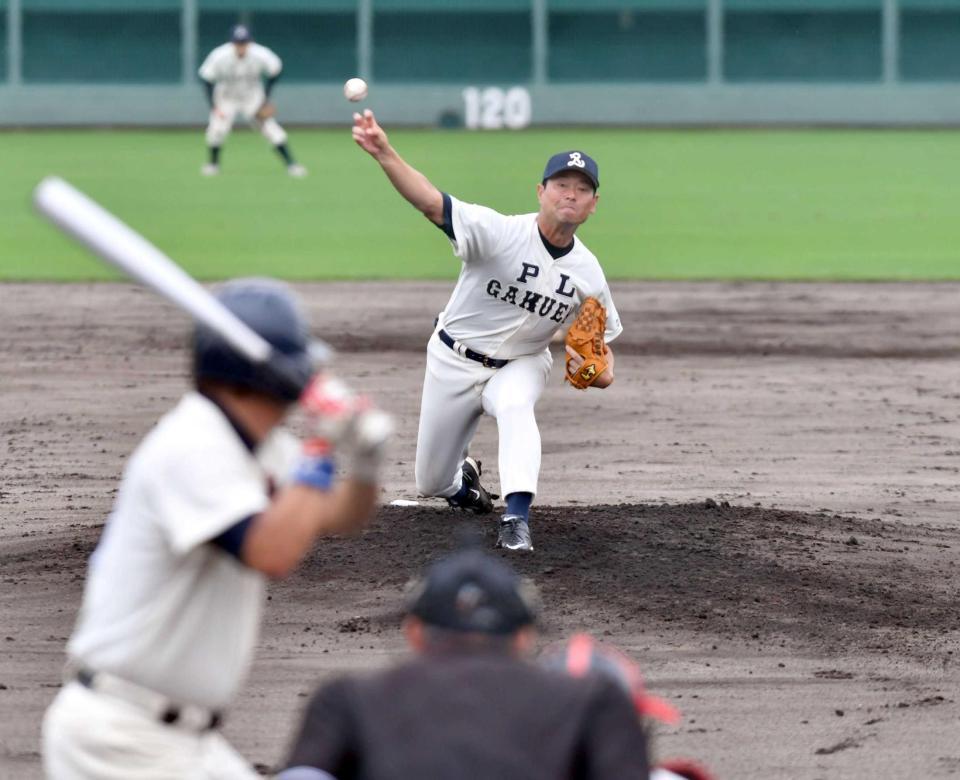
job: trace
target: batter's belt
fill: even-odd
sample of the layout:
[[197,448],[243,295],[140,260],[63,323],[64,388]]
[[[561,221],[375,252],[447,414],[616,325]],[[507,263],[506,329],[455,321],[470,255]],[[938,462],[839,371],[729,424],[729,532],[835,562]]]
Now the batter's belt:
[[82,668],[73,675],[74,680],[88,689],[122,700],[146,712],[160,722],[168,725],[175,726],[202,733],[218,728],[222,722],[222,712],[190,704],[176,704],[161,694],[108,673],[96,672]]
[[502,368],[511,361],[507,359],[497,359],[486,356],[469,348],[452,338],[445,330],[441,329],[438,333],[440,340],[447,346],[458,354],[469,359],[480,363],[486,367],[497,369]]

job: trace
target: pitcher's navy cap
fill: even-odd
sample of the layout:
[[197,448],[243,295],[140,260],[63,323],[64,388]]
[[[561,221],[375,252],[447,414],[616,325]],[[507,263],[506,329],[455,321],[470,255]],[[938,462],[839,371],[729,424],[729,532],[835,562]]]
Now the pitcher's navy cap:
[[231,34],[231,42],[238,43],[248,42],[252,40],[252,36],[248,27],[242,24],[238,24],[233,27]]
[[599,176],[597,162],[584,152],[575,150],[555,154],[547,162],[542,178],[543,182],[556,175],[565,171],[574,171],[584,174],[593,184],[595,189],[599,189]]
[[409,597],[408,612],[424,621],[427,625],[452,631],[508,635],[534,622],[536,617],[536,597],[532,588],[504,561],[475,549],[455,553],[436,562],[428,569],[423,579],[415,585]]

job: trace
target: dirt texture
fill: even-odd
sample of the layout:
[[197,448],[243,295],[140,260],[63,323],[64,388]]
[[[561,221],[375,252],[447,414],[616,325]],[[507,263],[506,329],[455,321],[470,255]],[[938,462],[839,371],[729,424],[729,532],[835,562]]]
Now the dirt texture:
[[[619,646],[641,661],[650,689],[674,702],[684,715],[678,728],[657,728],[655,753],[699,758],[722,778],[947,777],[960,775],[960,529],[958,525],[960,284],[614,284],[626,333],[615,343],[617,380],[609,390],[580,393],[562,385],[559,354],[538,414],[544,447],[540,489],[532,520],[536,553],[511,560],[541,588],[544,643],[583,629]],[[0,778],[39,778],[39,722],[60,683],[64,646],[76,616],[88,556],[96,543],[128,453],[186,387],[188,321],[174,309],[135,285],[0,285],[0,713]],[[388,505],[394,499],[416,499],[412,472],[425,342],[452,286],[447,283],[298,284],[318,334],[338,348],[337,370],[397,415],[398,435],[383,485],[383,505],[370,529],[357,539],[324,540],[293,577],[272,585],[257,661],[224,730],[235,745],[266,772],[279,764],[305,698],[318,681],[338,672],[378,668],[405,656],[399,625],[402,587],[425,563],[453,547],[465,529],[476,529],[492,546],[495,519],[460,515],[434,499],[409,508]],[[472,451],[486,464],[484,482],[497,489],[495,425],[484,420]]]

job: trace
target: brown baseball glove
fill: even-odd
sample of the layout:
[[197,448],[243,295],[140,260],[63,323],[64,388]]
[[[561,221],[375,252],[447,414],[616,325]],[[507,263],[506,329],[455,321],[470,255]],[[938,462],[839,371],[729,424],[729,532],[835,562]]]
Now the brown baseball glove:
[[268,101],[263,103],[257,111],[255,117],[258,121],[263,121],[274,116],[276,112],[276,108],[274,104]]
[[568,354],[566,364],[566,378],[576,389],[586,390],[606,370],[608,363],[605,353],[605,343],[604,338],[606,319],[606,309],[595,297],[588,297],[582,303],[577,317],[567,332],[565,342],[567,347],[571,348],[584,360],[577,369],[575,359]]

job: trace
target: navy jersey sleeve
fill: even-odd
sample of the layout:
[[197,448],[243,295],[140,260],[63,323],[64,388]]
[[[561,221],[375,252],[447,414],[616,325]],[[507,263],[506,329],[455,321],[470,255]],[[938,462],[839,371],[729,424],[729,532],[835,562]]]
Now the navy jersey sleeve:
[[286,762],[286,767],[312,767],[328,772],[339,780],[352,780],[359,777],[359,759],[356,738],[357,731],[350,705],[349,689],[350,683],[345,679],[331,682],[320,688],[311,700],[305,712],[300,730]]
[[214,106],[214,85],[211,81],[203,80],[203,82],[205,93],[209,105],[212,109]]
[[265,79],[264,90],[266,98],[269,98],[275,84],[280,77],[280,73]]
[[211,543],[215,545],[239,560],[242,561],[242,549],[244,541],[249,529],[250,525],[253,520],[253,516],[249,516],[231,526],[220,534],[212,539]]
[[443,200],[443,223],[438,226],[447,236],[451,241],[456,241],[456,237],[453,226],[452,207],[452,203],[451,196],[446,193],[441,193]]
[[465,263],[484,262],[492,255],[496,253],[508,235],[509,218],[490,208],[474,204],[466,203],[443,192],[443,223],[438,226],[447,236],[451,242],[455,255]]

